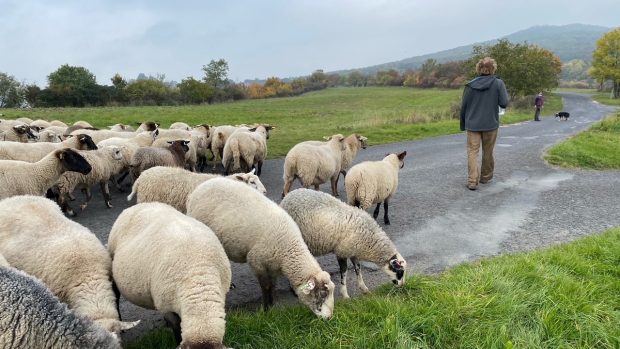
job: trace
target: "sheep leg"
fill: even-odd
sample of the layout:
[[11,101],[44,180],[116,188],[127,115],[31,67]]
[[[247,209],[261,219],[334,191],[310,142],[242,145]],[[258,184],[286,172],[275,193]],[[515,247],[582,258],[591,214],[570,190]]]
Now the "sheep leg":
[[336,176],[331,178],[331,181],[332,193],[334,197],[339,197],[339,194],[337,188],[337,183],[339,174],[338,172]]
[[347,266],[347,258],[337,258],[338,264],[339,264],[339,268],[341,280],[340,292],[343,298],[350,298],[348,294],[346,282],[347,273],[348,269]]
[[117,285],[115,281],[112,278],[112,288],[115,295],[115,298],[116,308],[119,315],[119,320],[121,320],[120,303],[120,299],[121,295]]
[[256,166],[257,168],[257,176],[260,176],[262,169],[263,161],[258,161]]
[[282,198],[284,198],[289,191],[290,191],[292,184],[294,180],[294,178],[290,179],[287,179],[285,182],[282,194]]
[[373,218],[376,219],[377,219],[380,209],[381,203],[378,203],[373,213]]
[[351,260],[353,264],[355,273],[356,273],[358,286],[360,289],[362,293],[366,294],[370,292],[363,280],[363,278],[361,272],[361,266],[358,259],[355,257],[351,257]]
[[100,184],[101,191],[104,197],[104,201],[106,205],[108,208],[112,208],[111,201],[111,197],[109,189],[108,182],[106,181],[101,181]]
[[270,275],[259,275],[258,278],[260,286],[262,291],[263,305],[265,311],[269,309],[273,305],[274,301],[274,293],[275,289],[273,279]]
[[384,222],[386,225],[390,225],[390,221],[388,217],[388,200],[386,199],[383,204],[384,204]]
[[319,191],[319,184],[315,184],[314,186],[314,190],[317,191]]
[[85,200],[80,206],[81,211],[82,211],[87,207],[88,203],[92,197],[92,194],[89,187],[81,189],[82,192],[85,196]]
[[165,313],[164,316],[167,325],[172,328],[173,332],[174,332],[175,340],[177,345],[181,343],[182,339],[181,332],[181,325],[180,327],[181,320],[179,316],[175,313],[171,312],[169,313]]
[[114,175],[112,175],[109,180],[110,180],[117,190],[122,193],[124,192],[124,190],[121,186],[119,182]]

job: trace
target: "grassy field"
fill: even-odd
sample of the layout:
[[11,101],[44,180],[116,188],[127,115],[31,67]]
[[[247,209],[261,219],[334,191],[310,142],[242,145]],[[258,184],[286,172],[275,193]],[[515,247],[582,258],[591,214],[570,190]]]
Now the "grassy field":
[[[267,312],[256,313],[235,311],[228,313],[225,344],[237,349],[246,348],[489,348],[620,348],[620,238],[620,227],[600,235],[588,237],[575,242],[539,251],[488,258],[472,264],[464,264],[451,269],[438,276],[413,276],[401,290],[388,285],[368,296],[337,302],[334,318],[323,322],[301,306],[277,307]],[[162,328],[138,342],[131,343],[125,348],[174,348],[171,331]]]
[[620,106],[620,98],[618,99],[613,99],[609,98],[610,94],[609,92],[604,92],[602,93],[595,93],[593,96],[593,100],[594,100],[600,103],[610,105],[616,105]]
[[[449,90],[369,87],[365,88],[334,88],[305,94],[297,97],[242,101],[238,102],[199,106],[157,107],[54,108],[23,110],[9,109],[3,110],[4,118],[15,118],[23,116],[32,118],[57,119],[72,123],[78,120],[86,120],[98,128],[118,123],[132,124],[139,121],[154,120],[166,127],[177,120],[192,124],[207,123],[213,125],[249,123],[270,123],[277,127],[269,141],[269,157],[284,156],[293,145],[304,140],[317,139],[337,133],[348,134],[356,132],[368,137],[371,145],[390,143],[424,138],[460,132],[458,121],[451,118],[451,105],[459,103],[462,90]],[[503,124],[533,119],[533,109],[513,110],[509,108],[506,115],[502,117]],[[561,98],[549,95],[545,107],[549,110],[561,110]]]
[[599,169],[620,169],[620,112],[608,117],[602,121],[593,125],[590,129],[575,136],[549,149],[545,157],[548,162],[554,165],[573,168]]

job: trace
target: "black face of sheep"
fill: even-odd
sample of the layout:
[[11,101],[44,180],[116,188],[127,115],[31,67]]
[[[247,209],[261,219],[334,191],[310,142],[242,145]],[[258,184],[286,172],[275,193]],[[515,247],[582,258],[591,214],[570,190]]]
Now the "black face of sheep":
[[66,171],[71,171],[80,173],[85,175],[91,172],[92,168],[90,164],[78,153],[72,149],[66,148],[58,151],[56,155],[61,162]]
[[143,123],[137,122],[136,124],[139,126],[144,126],[145,130],[148,131],[155,131],[159,126],[160,125],[156,123],[151,121],[148,121]]
[[85,134],[81,134],[77,136],[79,138],[80,148],[82,150],[97,150],[98,148],[96,144],[95,144],[90,136]]
[[401,153],[397,154],[398,158],[400,162],[400,168],[402,169],[404,166],[404,159],[407,154],[406,150]]
[[189,150],[188,143],[189,145],[190,141],[182,140],[176,140],[174,141],[169,141],[166,143],[170,144],[170,147],[180,146],[184,153],[188,152]]

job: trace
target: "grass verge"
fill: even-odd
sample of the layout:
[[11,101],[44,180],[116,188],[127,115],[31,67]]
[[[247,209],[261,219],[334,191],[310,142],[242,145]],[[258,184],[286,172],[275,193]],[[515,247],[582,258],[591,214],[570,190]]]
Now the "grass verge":
[[[382,287],[371,295],[337,303],[334,319],[322,322],[302,306],[276,307],[268,312],[232,311],[227,316],[226,346],[241,348],[493,348],[620,348],[620,241],[620,227],[605,233],[540,251],[487,258],[475,263],[459,265],[438,276],[417,276],[409,278],[405,287],[398,289],[388,286]],[[159,346],[149,338],[154,336],[171,340],[171,331],[161,329],[137,342],[128,344],[127,348],[173,348],[170,344]]]
[[544,157],[551,164],[558,166],[573,168],[580,168],[601,170],[606,169],[620,169],[620,113],[616,113],[595,124],[588,130],[552,147]]
[[620,106],[620,98],[616,99],[614,99],[610,98],[610,93],[608,92],[601,92],[599,93],[595,93],[593,96],[593,100],[594,100],[600,103],[608,105],[615,105]]
[[[34,119],[60,120],[71,123],[81,119],[101,128],[117,123],[133,124],[138,121],[155,120],[167,128],[172,122],[183,121],[192,124],[206,123],[216,125],[264,122],[278,126],[269,139],[269,158],[284,156],[292,146],[300,142],[338,133],[347,134],[356,132],[368,137],[371,145],[399,142],[455,133],[460,132],[458,120],[452,119],[451,106],[460,102],[462,90],[415,89],[407,88],[370,87],[366,88],[334,88],[308,93],[297,97],[250,100],[229,103],[195,106],[158,107],[49,108],[37,108],[28,110],[4,109],[5,118],[28,117]],[[534,110],[513,110],[509,108],[506,115],[502,119],[502,123],[511,123],[533,119]],[[561,110],[561,97],[549,96],[545,106],[546,110]]]

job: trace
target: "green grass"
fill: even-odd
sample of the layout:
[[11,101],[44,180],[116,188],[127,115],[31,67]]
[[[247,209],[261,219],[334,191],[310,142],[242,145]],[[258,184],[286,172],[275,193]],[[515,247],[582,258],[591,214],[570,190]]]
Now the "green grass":
[[604,169],[620,169],[620,113],[609,116],[602,121],[593,125],[590,129],[552,147],[544,157],[551,164],[564,167],[575,168],[595,169],[599,170]]
[[620,98],[614,99],[609,98],[611,93],[607,92],[600,92],[593,95],[593,100],[594,100],[600,103],[610,105],[615,105],[620,106]]
[[[233,311],[228,313],[225,345],[237,348],[314,348],[318,349],[341,348],[620,348],[620,227],[605,233],[540,251],[487,258],[475,263],[463,264],[449,270],[438,276],[415,276],[408,279],[405,287],[398,289],[389,285],[376,290],[372,295],[337,302],[333,319],[323,322],[301,306],[276,307],[268,312]],[[146,341],[153,336],[164,337],[169,344],[172,336],[170,330],[160,329],[136,342],[128,344],[127,348],[173,348],[172,343],[161,347]]]
[[[460,101],[462,90],[415,89],[408,88],[370,87],[365,88],[334,88],[305,94],[297,97],[254,100],[199,106],[155,107],[54,108],[25,110],[7,109],[2,111],[6,118],[29,117],[33,119],[41,118],[50,120],[57,119],[72,123],[78,120],[85,120],[98,127],[103,127],[117,123],[133,124],[138,121],[154,120],[166,127],[177,120],[193,124],[206,123],[214,125],[264,122],[277,126],[269,141],[269,157],[284,156],[293,145],[304,140],[317,139],[337,133],[348,134],[356,132],[368,137],[371,145],[412,140],[460,132],[458,120],[451,119],[451,105]],[[534,110],[519,111],[510,109],[502,119],[503,124],[533,119]],[[561,98],[551,95],[547,100],[548,110],[561,110]]]
[[567,92],[584,93],[593,94],[597,92],[597,89],[590,89],[572,88],[557,88],[553,90],[554,93],[563,92]]

